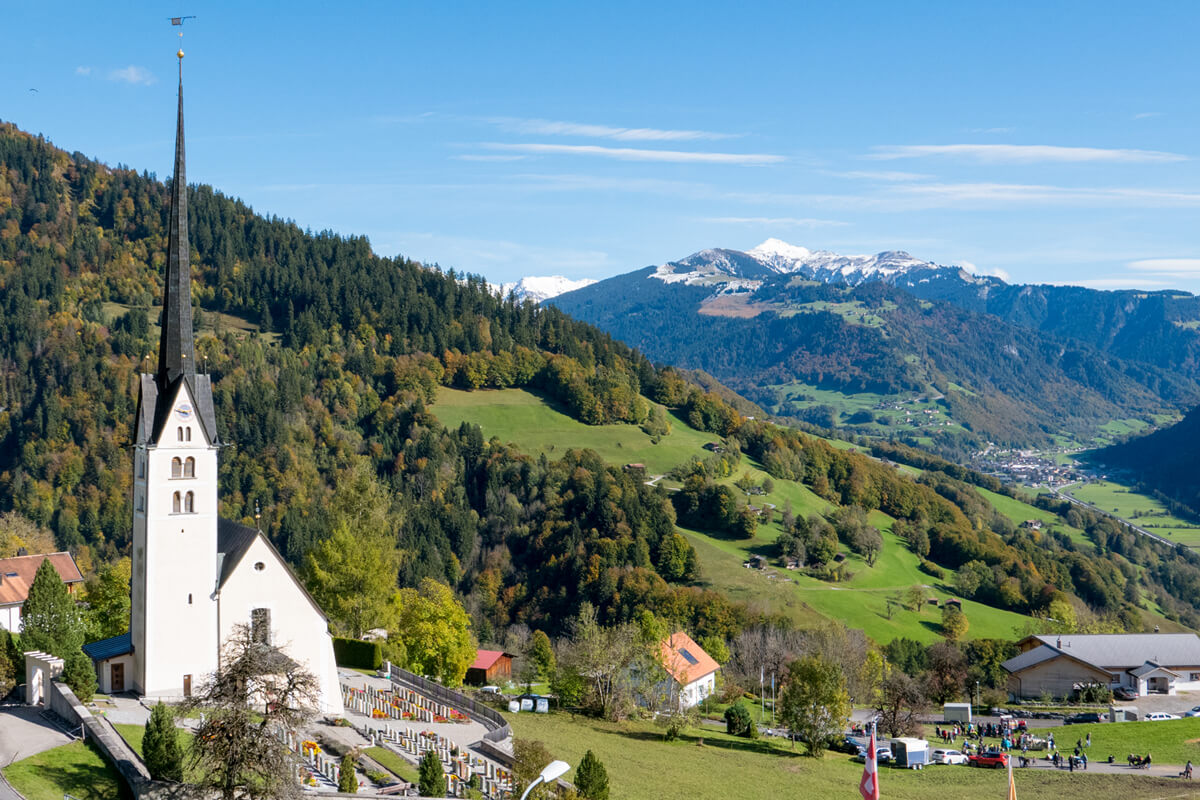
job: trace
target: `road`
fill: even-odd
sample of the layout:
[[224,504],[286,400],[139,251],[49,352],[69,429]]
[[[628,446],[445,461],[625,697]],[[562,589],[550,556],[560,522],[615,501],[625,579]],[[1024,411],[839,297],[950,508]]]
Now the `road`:
[[1088,502],[1079,500],[1066,491],[1077,484],[1066,484],[1057,488],[1052,487],[1051,490],[1055,495],[1072,503],[1113,519],[1123,524],[1140,534],[1172,547],[1176,546],[1175,542],[1150,532],[1128,520]]

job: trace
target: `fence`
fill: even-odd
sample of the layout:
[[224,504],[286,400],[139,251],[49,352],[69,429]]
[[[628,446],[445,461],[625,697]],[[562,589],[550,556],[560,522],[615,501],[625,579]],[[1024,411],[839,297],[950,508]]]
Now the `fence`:
[[391,680],[406,685],[425,696],[459,711],[482,723],[488,730],[484,737],[485,741],[498,742],[511,737],[511,728],[501,715],[493,709],[462,694],[403,669],[389,662],[385,662]]

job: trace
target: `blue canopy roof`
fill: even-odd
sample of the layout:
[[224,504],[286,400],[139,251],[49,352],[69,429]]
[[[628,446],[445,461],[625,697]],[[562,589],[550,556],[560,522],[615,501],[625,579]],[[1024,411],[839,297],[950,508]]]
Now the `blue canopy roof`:
[[132,641],[130,632],[109,638],[101,640],[84,645],[83,650],[94,662],[133,652]]

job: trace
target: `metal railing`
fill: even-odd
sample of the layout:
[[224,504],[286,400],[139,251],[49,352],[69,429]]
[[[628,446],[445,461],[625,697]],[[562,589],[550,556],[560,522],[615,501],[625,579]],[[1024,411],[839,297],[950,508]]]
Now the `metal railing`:
[[495,710],[460,693],[401,668],[393,664],[389,664],[389,676],[392,681],[406,685],[423,695],[438,702],[451,707],[478,721],[488,729],[483,738],[488,741],[499,742],[511,736],[511,729],[505,719]]

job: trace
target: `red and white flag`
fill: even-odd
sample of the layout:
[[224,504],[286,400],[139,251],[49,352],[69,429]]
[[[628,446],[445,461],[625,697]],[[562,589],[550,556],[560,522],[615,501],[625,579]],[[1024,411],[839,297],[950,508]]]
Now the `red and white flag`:
[[873,724],[872,726],[868,749],[866,754],[864,772],[859,787],[863,800],[880,800],[880,795],[878,779],[875,728]]

